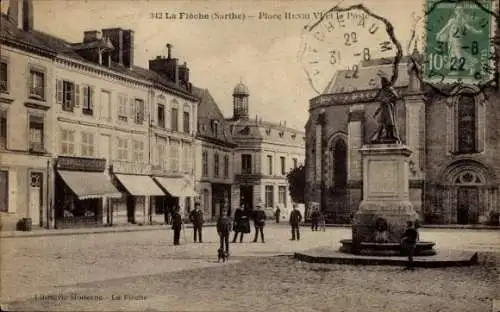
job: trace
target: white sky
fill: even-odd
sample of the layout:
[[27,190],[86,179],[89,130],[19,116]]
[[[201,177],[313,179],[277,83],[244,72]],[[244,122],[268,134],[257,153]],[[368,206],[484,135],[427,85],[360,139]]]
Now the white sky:
[[[327,10],[336,5],[338,1],[236,1],[218,0],[206,1],[86,0],[72,1],[64,0],[35,0],[35,28],[74,42],[83,41],[83,31],[111,27],[121,27],[135,30],[135,65],[147,67],[147,61],[159,55],[166,55],[166,42],[173,44],[173,56],[188,63],[193,84],[210,90],[226,117],[232,116],[232,89],[241,79],[250,89],[250,116],[260,115],[264,120],[275,121],[286,120],[288,125],[303,128],[308,117],[308,100],[317,95],[310,86],[297,57],[300,46],[303,26],[314,21],[296,20],[267,21],[255,19],[242,21],[192,20],[151,20],[150,13],[154,11],[175,13],[184,12],[198,13],[231,12],[257,16],[259,12],[276,13],[293,12],[310,13]],[[344,0],[341,5],[346,6],[362,2],[367,8],[389,20],[394,26],[397,38],[405,49],[409,39],[414,15],[423,16],[424,4],[423,0]],[[6,12],[8,1],[1,1],[2,11]]]

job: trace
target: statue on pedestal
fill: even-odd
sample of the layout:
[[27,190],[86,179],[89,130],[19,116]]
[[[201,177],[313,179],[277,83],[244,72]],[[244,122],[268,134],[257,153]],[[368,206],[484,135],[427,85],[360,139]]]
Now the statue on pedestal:
[[381,88],[375,99],[381,102],[380,106],[374,114],[373,119],[379,115],[378,121],[379,125],[375,134],[371,140],[373,144],[395,143],[399,143],[400,141],[397,129],[396,116],[396,102],[398,95],[391,83],[385,76],[381,76]]

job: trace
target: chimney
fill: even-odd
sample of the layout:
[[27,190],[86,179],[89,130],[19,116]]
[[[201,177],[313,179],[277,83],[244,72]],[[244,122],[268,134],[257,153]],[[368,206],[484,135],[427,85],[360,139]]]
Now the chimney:
[[108,28],[102,30],[102,35],[109,38],[115,49],[111,54],[111,59],[115,62],[126,67],[131,68],[134,64],[134,32],[131,30],[125,30],[121,28]]
[[32,31],[34,28],[34,10],[32,0],[9,0],[8,14],[8,18],[15,24],[16,24],[18,28],[24,31]]
[[184,64],[180,66],[179,67],[179,80],[182,82],[187,83],[185,84],[189,83],[189,69],[186,62],[184,62]]
[[92,31],[85,31],[84,33],[84,37],[83,42],[85,43],[94,41],[102,39],[102,36],[100,31],[94,30],[90,30]]
[[[172,46],[171,44],[167,44],[167,52],[168,50],[167,58],[157,58],[149,61],[149,69],[167,78],[177,84],[179,83],[180,71],[182,71],[178,65],[178,58],[172,58],[171,50]],[[186,66],[186,70],[184,73],[185,77],[189,78],[188,74],[188,70]]]

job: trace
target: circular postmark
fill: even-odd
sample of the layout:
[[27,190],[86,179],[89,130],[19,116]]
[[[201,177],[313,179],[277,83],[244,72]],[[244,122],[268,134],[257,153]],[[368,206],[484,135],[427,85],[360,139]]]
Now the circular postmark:
[[[499,14],[495,13],[494,0],[426,0],[424,16],[414,26],[411,41],[420,39],[423,43],[423,54],[412,53],[411,60],[417,71],[417,76],[422,83],[445,96],[451,96],[463,88],[474,86],[475,93],[481,93],[486,87],[498,85],[498,71],[497,67],[499,48],[498,38],[495,38],[495,26],[500,20]],[[415,36],[417,27],[419,28],[420,36]]]
[[[383,63],[392,65],[392,72],[389,79],[392,86],[396,82],[398,75],[398,66],[402,56],[402,48],[395,35],[393,26],[387,19],[372,12],[362,4],[345,7],[336,6],[322,13],[316,21],[304,27],[301,49],[299,53],[299,58],[310,85],[316,93],[321,94],[326,90],[334,77],[339,74],[344,75],[346,79],[360,79],[360,68],[362,64],[377,59]],[[356,90],[344,90],[347,92]],[[373,79],[377,77],[367,77]]]

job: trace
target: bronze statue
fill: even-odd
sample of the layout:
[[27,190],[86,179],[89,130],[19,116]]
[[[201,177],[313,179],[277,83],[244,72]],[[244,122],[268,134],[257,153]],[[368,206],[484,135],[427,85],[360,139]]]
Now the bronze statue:
[[397,129],[396,116],[396,102],[398,95],[388,79],[382,75],[381,80],[381,89],[375,98],[381,102],[379,107],[372,117],[374,118],[380,114],[378,121],[379,125],[374,137],[372,139],[372,143],[396,143],[400,141]]

